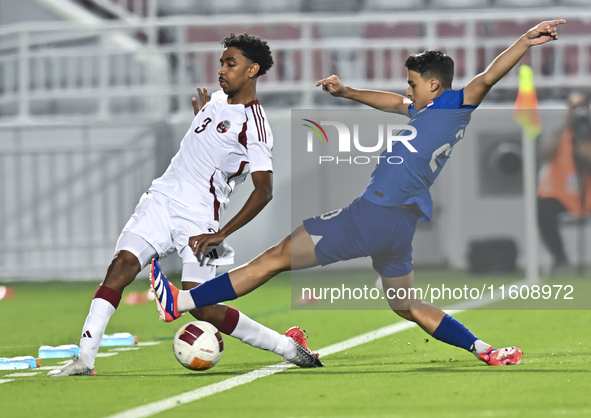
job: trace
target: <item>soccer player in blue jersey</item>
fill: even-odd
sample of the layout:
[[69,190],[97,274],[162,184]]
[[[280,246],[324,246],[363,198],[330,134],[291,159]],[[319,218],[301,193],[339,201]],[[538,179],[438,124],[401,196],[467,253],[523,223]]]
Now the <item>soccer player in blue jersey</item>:
[[[316,84],[334,96],[348,98],[375,108],[404,114],[411,118],[408,124],[416,128],[415,149],[402,141],[396,141],[390,153],[384,151],[383,156],[395,155],[404,157],[404,165],[378,164],[365,191],[347,207],[328,217],[309,218],[289,236],[250,262],[188,291],[178,291],[157,268],[151,280],[157,295],[159,309],[166,311],[173,320],[192,309],[234,299],[248,293],[283,271],[303,269],[364,256],[372,256],[374,269],[380,274],[385,290],[413,288],[412,253],[411,244],[418,220],[430,221],[433,211],[429,189],[449,157],[452,147],[463,137],[472,113],[493,86],[516,65],[530,47],[557,39],[556,26],[565,23],[564,19],[541,22],[522,36],[461,90],[452,90],[453,60],[439,51],[429,51],[409,57],[405,64],[408,71],[408,85],[407,96],[386,92],[354,89],[343,85],[335,74]],[[423,300],[410,298],[406,300],[389,300],[390,306],[398,315],[417,324],[436,339],[472,352],[477,358],[491,365],[518,364],[523,355],[518,347],[496,349],[480,340],[458,321]],[[206,234],[190,237],[189,243],[196,253],[204,254]],[[310,356],[310,368],[323,365],[316,357]]]

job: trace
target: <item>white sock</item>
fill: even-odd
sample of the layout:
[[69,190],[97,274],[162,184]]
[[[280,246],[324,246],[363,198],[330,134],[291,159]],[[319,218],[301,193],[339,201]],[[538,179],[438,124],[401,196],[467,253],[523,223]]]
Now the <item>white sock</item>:
[[290,341],[290,338],[266,327],[248,317],[240,311],[238,322],[235,329],[230,335],[254,347],[273,352],[288,359],[295,358],[295,350],[293,345]]
[[177,309],[179,313],[184,313],[196,308],[195,304],[189,290],[179,290],[177,301]]
[[480,340],[476,340],[473,344],[471,351],[477,358],[479,358],[479,354],[485,352],[492,347],[488,344]]
[[83,328],[82,335],[80,342],[80,357],[88,367],[93,368],[95,359],[103,336],[110,318],[116,310],[114,306],[103,298],[96,298],[92,300],[90,310]]

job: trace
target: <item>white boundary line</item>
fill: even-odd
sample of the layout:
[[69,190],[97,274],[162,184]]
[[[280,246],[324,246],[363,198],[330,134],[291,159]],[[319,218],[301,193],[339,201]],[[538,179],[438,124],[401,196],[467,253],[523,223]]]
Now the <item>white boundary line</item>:
[[25,372],[21,373],[14,373],[3,376],[5,377],[27,377],[34,376],[40,374],[40,372]]
[[[197,400],[253,381],[257,379],[279,373],[295,365],[283,362],[269,366],[235,377],[166,399],[138,407],[107,417],[108,418],[141,418],[148,417],[183,404],[189,403]],[[404,321],[393,324],[349,339],[323,348],[317,351],[321,357],[326,356],[379,339],[392,334],[404,331],[417,326],[414,322]],[[450,315],[499,301],[498,292],[495,292],[493,299],[473,300],[462,302],[443,310]],[[514,284],[525,283],[523,279]]]
[[[119,351],[129,351],[138,350],[141,348],[138,346],[151,346],[160,344],[160,341],[147,341],[149,342],[138,343],[137,346],[131,347],[111,348],[109,353],[99,353],[96,357],[108,357],[112,356],[117,355]],[[71,359],[59,362],[58,365],[50,366],[37,367],[31,370],[37,371],[42,370],[53,370],[59,368],[61,364],[67,364],[73,360]],[[35,375],[39,373],[17,373],[9,375],[3,377],[25,377]],[[0,379],[0,384],[14,381],[14,379]]]
[[[269,366],[207,386],[166,399],[135,408],[111,416],[108,418],[137,418],[148,417],[183,404],[195,401],[202,398],[251,382],[257,379],[275,374],[295,366],[292,364],[282,362],[274,365]],[[336,353],[362,344],[382,338],[386,336],[412,328],[417,325],[412,322],[402,321],[352,338],[320,349],[318,353],[321,357]]]
[[259,378],[265,377],[282,371],[294,366],[293,364],[285,363],[280,363],[263,368],[210,385],[166,399],[122,412],[111,416],[110,418],[133,418],[148,417],[183,404],[191,402],[253,381]]

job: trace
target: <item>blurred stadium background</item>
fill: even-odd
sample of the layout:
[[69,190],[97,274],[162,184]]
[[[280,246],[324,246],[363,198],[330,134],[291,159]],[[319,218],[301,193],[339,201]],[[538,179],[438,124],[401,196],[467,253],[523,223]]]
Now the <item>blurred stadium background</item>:
[[[559,127],[564,117],[564,99],[571,90],[591,91],[591,2],[585,0],[83,0],[0,0],[0,280],[101,279],[111,258],[118,234],[151,181],[165,170],[192,118],[191,98],[197,85],[216,90],[220,40],[231,32],[250,32],[268,40],[277,65],[259,81],[258,95],[267,112],[275,137],[275,198],[260,216],[229,240],[237,252],[237,263],[246,261],[290,232],[290,184],[303,175],[301,168],[293,167],[290,157],[290,108],[353,106],[345,101],[333,99],[313,86],[317,80],[334,73],[352,86],[405,92],[407,87],[404,61],[409,54],[435,48],[450,54],[456,62],[455,89],[463,86],[524,32],[541,20],[563,18],[569,22],[559,29],[560,41],[531,50],[522,62],[533,67],[538,96],[544,112],[544,137]],[[469,242],[498,236],[511,239],[523,250],[523,202],[520,167],[506,171],[492,156],[502,152],[519,157],[521,129],[511,122],[501,127],[482,113],[476,114],[467,135],[433,191],[436,208],[435,221],[421,227],[415,239],[415,265],[466,267]],[[518,81],[515,69],[493,89],[481,107],[493,111],[513,108]],[[231,204],[224,218],[228,219],[239,208],[249,189],[245,186]],[[576,254],[575,228],[564,228],[568,254]],[[550,264],[543,248],[539,248],[542,266]],[[174,255],[166,268],[179,267]]]

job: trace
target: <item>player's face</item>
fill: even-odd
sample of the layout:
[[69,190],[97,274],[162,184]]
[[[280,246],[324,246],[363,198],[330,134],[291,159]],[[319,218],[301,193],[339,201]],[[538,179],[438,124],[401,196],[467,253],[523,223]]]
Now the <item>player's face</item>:
[[407,91],[407,95],[411,100],[414,106],[417,110],[422,108],[428,104],[435,96],[433,88],[433,83],[431,79],[425,79],[417,72],[409,69],[407,79],[409,86]]
[[224,92],[231,98],[249,82],[256,78],[256,70],[253,74],[253,68],[254,64],[242,54],[240,50],[234,47],[230,47],[225,49],[220,59],[221,68],[218,72],[220,85]]

